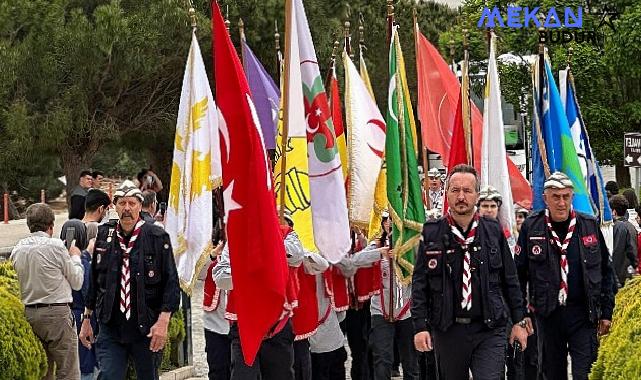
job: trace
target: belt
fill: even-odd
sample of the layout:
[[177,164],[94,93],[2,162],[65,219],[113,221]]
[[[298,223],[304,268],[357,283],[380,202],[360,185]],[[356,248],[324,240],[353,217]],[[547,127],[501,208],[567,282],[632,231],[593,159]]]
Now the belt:
[[455,318],[455,322],[461,324],[470,324],[472,323],[472,319],[470,318]]
[[64,306],[71,307],[72,303],[52,303],[48,304],[42,303],[39,303],[35,304],[25,305],[26,308],[43,308],[47,307]]

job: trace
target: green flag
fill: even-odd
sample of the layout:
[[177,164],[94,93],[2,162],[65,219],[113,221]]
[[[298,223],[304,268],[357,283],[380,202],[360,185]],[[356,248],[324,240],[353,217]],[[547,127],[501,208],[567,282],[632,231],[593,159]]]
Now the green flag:
[[416,149],[416,133],[405,72],[403,57],[397,32],[395,27],[390,41],[389,62],[389,84],[385,156],[387,164],[387,191],[389,212],[392,222],[393,247],[397,264],[395,269],[398,277],[404,285],[410,282],[414,263],[414,249],[419,243],[422,225],[425,221],[425,212],[422,200],[420,179],[418,175]]

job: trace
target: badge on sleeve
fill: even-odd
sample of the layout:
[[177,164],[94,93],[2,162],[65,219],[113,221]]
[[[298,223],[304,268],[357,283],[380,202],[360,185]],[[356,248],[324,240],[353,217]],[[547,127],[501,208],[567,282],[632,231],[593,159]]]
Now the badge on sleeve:
[[538,245],[534,245],[532,248],[532,254],[535,255],[540,255],[542,251],[541,247]]
[[520,245],[517,244],[515,247],[515,255],[520,255],[521,251],[521,249]]
[[437,260],[435,259],[431,259],[428,261],[428,265],[429,269],[435,269],[437,266]]

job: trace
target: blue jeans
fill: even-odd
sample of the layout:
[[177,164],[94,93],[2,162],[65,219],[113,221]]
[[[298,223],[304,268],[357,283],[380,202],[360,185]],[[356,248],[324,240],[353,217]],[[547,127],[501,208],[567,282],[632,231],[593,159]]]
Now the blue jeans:
[[136,372],[136,378],[139,380],[159,380],[159,374],[158,373],[162,358],[162,351],[155,353],[149,349],[150,342],[150,338],[144,337],[130,343],[121,343],[111,327],[101,323],[99,329],[99,333],[96,344],[96,353],[100,364],[102,380],[124,380],[126,375],[128,364],[128,359],[131,358]]

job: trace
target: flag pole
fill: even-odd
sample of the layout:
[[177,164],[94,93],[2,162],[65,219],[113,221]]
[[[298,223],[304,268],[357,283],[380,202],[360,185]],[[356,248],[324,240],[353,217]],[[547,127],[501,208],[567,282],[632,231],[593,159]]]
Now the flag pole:
[[473,137],[471,118],[471,107],[469,89],[469,46],[468,39],[469,33],[468,29],[463,29],[463,37],[464,59],[462,67],[461,78],[462,91],[461,92],[462,100],[463,125],[465,137],[467,158],[468,164],[474,166]]
[[280,84],[282,67],[282,57],[280,43],[280,33],[279,33],[277,20],[274,21],[275,27],[274,37],[276,56],[276,64],[277,74],[276,78],[279,84]]
[[[289,91],[288,91],[290,79],[289,71],[288,67],[284,67],[284,71],[283,94],[280,95],[283,97],[283,124],[281,140],[281,150],[280,187],[279,217],[281,225],[285,223],[284,215],[285,207],[286,181],[286,150],[288,137],[289,121]],[[291,47],[292,43],[291,38],[291,32],[290,28],[292,21],[292,16],[291,12],[292,4],[292,0],[285,0],[285,16],[286,20],[285,31],[285,64],[286,66],[291,59]]]
[[[418,55],[418,35],[419,27],[417,19],[417,11],[416,7],[412,7],[413,23],[413,33],[415,49],[415,55]],[[426,177],[429,169],[428,150],[423,142],[422,123],[421,126],[422,159],[424,176]],[[421,186],[426,194],[429,194],[428,186],[426,184],[425,177],[422,181]],[[428,210],[432,209],[431,201],[428,200],[426,205]],[[417,76],[418,79],[418,72],[419,68],[416,64]]]
[[363,50],[367,49],[365,42],[364,35],[364,21],[362,13],[359,13],[359,28],[358,26],[359,34],[359,59],[363,58],[362,57]]
[[[537,131],[537,141],[532,143],[532,144],[536,143],[539,149],[539,153],[543,164],[545,177],[547,178],[551,173],[547,159],[547,154],[541,130],[541,121],[544,103],[543,100],[543,79],[545,67],[545,41],[539,41],[538,73],[537,71],[538,77],[536,81],[537,89],[536,89],[538,98],[537,101],[538,107],[537,112],[534,113],[535,121],[535,127]],[[543,28],[538,28],[539,33],[546,30]]]
[[[394,322],[394,283],[393,279],[395,276],[395,263],[394,258],[390,255],[388,255],[389,267],[390,272],[389,277],[389,285],[388,310],[389,312],[388,319],[390,322]],[[393,35],[394,15],[394,11],[393,0],[387,0],[387,38],[388,48],[391,44]],[[391,236],[388,236],[389,245],[391,250],[393,247],[393,240]],[[402,91],[402,89],[397,89],[397,91]],[[384,313],[384,305],[382,305],[383,311]],[[393,231],[393,227],[392,225],[391,231]]]

